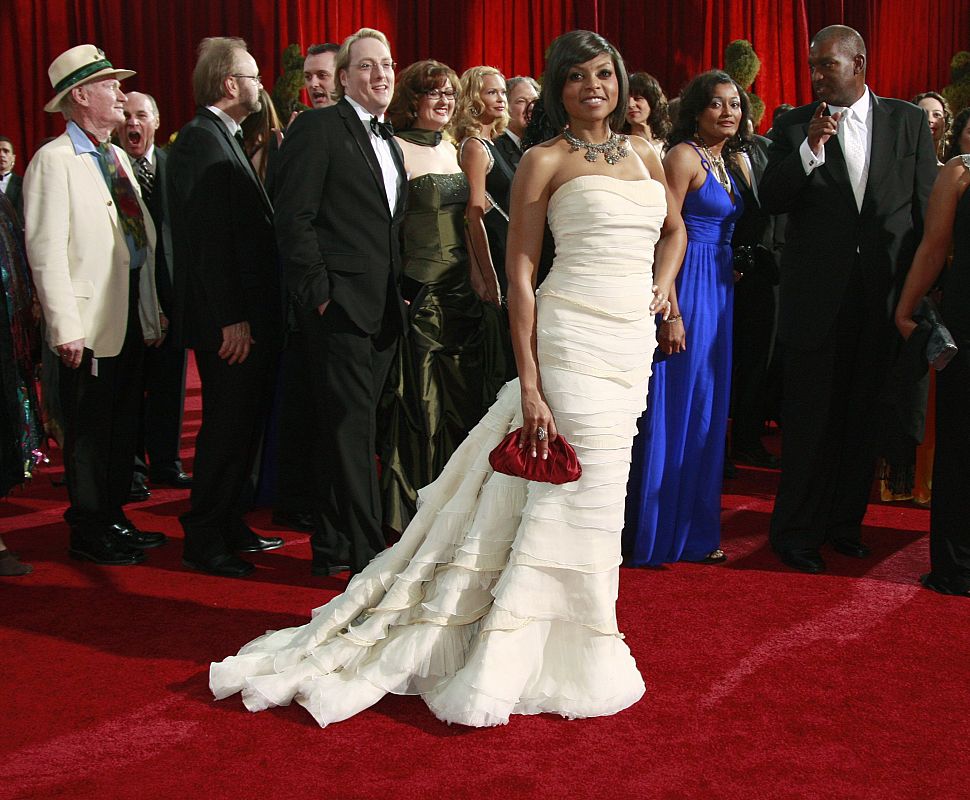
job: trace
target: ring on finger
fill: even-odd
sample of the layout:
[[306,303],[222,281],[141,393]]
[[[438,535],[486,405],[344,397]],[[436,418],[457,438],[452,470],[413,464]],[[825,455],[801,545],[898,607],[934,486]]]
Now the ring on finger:
[[537,428],[536,437],[538,441],[542,441],[546,439],[546,429],[541,426]]

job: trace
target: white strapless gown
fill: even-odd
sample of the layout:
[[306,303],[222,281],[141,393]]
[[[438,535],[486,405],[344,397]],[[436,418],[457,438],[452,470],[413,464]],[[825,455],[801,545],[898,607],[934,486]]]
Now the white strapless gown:
[[316,610],[307,625],[266,633],[210,669],[210,688],[217,699],[241,691],[246,708],[256,711],[297,700],[323,726],[349,717],[377,702],[385,693],[420,694],[438,719],[473,726],[507,724],[510,714],[556,713],[569,718],[611,715],[635,703],[646,689],[615,618],[626,486],[636,422],[645,407],[655,341],[655,319],[650,312],[653,253],[666,212],[664,188],[653,180],[624,181],[606,176],[583,176],[568,181],[550,197],[548,216],[558,249],[553,269],[538,291],[537,344],[544,391],[560,431],[574,447],[584,470],[580,480],[558,487],[492,472],[487,454],[522,421],[518,381],[511,382],[458,449],[439,478],[420,492],[419,511],[398,543],[381,554],[351,580],[345,592]]

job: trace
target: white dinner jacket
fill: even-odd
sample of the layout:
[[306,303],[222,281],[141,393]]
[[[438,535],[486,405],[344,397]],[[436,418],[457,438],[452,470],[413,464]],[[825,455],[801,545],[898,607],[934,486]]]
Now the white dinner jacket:
[[[127,327],[130,254],[111,194],[99,167],[90,153],[76,154],[70,137],[65,133],[36,152],[24,175],[25,228],[28,259],[46,323],[48,342],[51,347],[81,339],[96,357],[113,357],[121,351]],[[148,241],[147,259],[139,278],[139,314],[144,339],[154,339],[160,336],[159,306],[155,287],[154,270],[156,232],[150,214],[141,199],[138,183],[126,153],[113,145],[116,156],[132,182],[141,205]]]

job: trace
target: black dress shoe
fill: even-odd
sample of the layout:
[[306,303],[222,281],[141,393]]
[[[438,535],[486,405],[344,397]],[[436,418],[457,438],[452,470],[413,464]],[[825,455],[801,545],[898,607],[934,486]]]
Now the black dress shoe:
[[194,560],[184,557],[182,562],[185,567],[217,576],[239,578],[246,577],[254,571],[254,565],[231,554],[222,554],[206,560]]
[[254,553],[274,550],[283,547],[284,543],[284,539],[277,537],[263,537],[251,532],[251,535],[241,539],[234,545],[233,549],[238,552]]
[[149,477],[150,482],[154,484],[162,484],[178,488],[190,488],[193,483],[192,477],[188,474],[179,470],[173,470],[161,472],[152,472]]
[[112,535],[106,533],[99,537],[83,540],[73,537],[69,551],[70,557],[79,560],[89,561],[96,564],[112,566],[126,566],[140,564],[145,560],[146,556],[141,550],[131,548],[117,542]]
[[810,574],[818,574],[824,572],[825,568],[825,564],[818,550],[808,549],[800,550],[788,550],[779,552],[778,554],[782,562],[796,570]]
[[130,489],[128,499],[129,502],[139,502],[144,501],[150,498],[151,494],[150,490],[143,484],[133,483]]
[[141,550],[161,546],[167,542],[167,536],[161,532],[141,531],[129,522],[111,525],[110,535],[119,543],[128,547]]
[[732,451],[732,457],[736,463],[751,466],[768,469],[780,469],[780,459],[763,448],[734,448]]
[[351,568],[347,565],[313,564],[311,567],[311,574],[314,576],[334,576],[347,571]]
[[832,548],[839,553],[851,557],[860,559],[869,557],[872,554],[870,548],[864,544],[858,541],[842,537],[831,540]]
[[272,522],[276,525],[290,529],[306,532],[312,532],[315,528],[314,522],[311,514],[304,512],[273,511]]

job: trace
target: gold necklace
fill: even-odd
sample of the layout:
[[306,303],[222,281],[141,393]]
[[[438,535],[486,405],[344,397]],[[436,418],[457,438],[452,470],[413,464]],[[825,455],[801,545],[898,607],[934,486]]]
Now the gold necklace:
[[729,177],[724,159],[722,155],[714,156],[702,138],[698,136],[695,141],[702,149],[716,179],[722,186],[729,195],[732,191],[731,181]]

